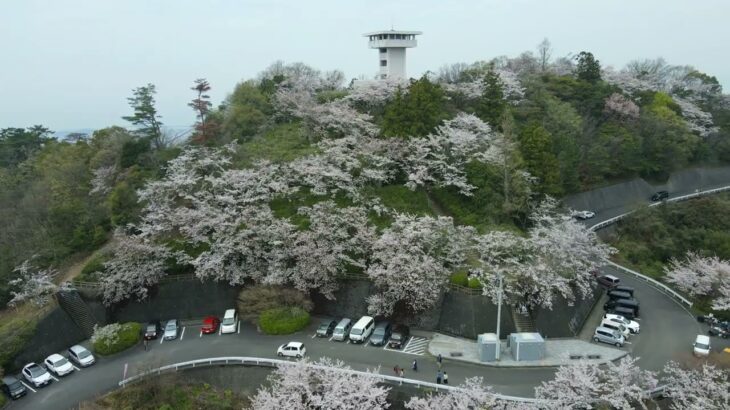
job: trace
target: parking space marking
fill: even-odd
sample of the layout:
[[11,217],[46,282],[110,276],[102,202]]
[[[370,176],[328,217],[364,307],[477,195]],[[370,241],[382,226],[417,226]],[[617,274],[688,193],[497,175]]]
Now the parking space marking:
[[77,371],[81,371],[82,370],[74,365],[71,366]]
[[317,333],[314,334],[309,338],[314,339],[317,335],[315,334]]
[[180,338],[181,341],[183,339],[186,327],[183,327],[182,332]]
[[427,348],[429,342],[428,338],[416,336],[411,336],[407,344],[401,351],[403,353],[417,355],[423,355]]
[[54,380],[57,382],[60,380],[55,377],[49,372],[49,376]]
[[[633,344],[631,342],[627,341],[625,341],[624,344]],[[495,349],[496,351],[496,348]]]
[[201,328],[201,330],[199,336],[200,337],[202,337],[203,333]]
[[240,334],[240,320],[237,320],[237,334]]
[[164,340],[164,334],[163,336],[160,340],[160,344],[162,344]]
[[330,341],[332,341],[334,337],[334,335],[330,337],[329,340]]
[[24,382],[22,381],[20,381],[25,387],[34,393],[37,393],[37,391]]
[[219,325],[219,329],[218,334],[219,336],[222,335],[222,325]]

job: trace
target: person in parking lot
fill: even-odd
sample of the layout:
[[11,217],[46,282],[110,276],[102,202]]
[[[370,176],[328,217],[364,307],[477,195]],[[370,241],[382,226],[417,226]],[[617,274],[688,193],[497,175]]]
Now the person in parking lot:
[[399,369],[399,374],[402,379],[404,376],[404,369],[402,368]]
[[447,385],[448,383],[448,375],[446,371],[444,371],[443,374],[443,383]]
[[414,358],[412,365],[412,369],[413,371],[417,371],[418,369],[417,359],[416,361]]
[[438,385],[442,383],[442,373],[440,369],[437,373],[436,381]]
[[397,364],[393,369],[396,376],[399,376],[399,367]]

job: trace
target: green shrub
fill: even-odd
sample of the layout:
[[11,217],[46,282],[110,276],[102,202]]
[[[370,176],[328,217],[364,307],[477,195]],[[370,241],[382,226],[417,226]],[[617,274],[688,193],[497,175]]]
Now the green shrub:
[[109,355],[123,351],[139,342],[141,334],[141,324],[134,322],[130,322],[122,324],[115,323],[100,328],[96,328],[94,334],[91,339],[94,351],[101,355]]
[[481,289],[482,287],[481,283],[480,283],[479,279],[478,279],[474,277],[468,279],[468,287],[472,289]]
[[469,278],[468,280],[467,272],[456,272],[451,275],[450,280],[451,283],[457,285],[466,287],[469,283]]
[[304,310],[308,312],[312,311],[314,306],[308,294],[293,288],[274,286],[257,285],[244,288],[238,295],[237,303],[238,313],[242,319],[254,322],[265,311],[280,308],[287,308],[296,307]]
[[293,333],[307,326],[310,321],[310,317],[309,313],[302,309],[297,307],[291,307],[289,308],[277,308],[264,311],[259,317],[259,325],[263,332],[271,335],[288,334]]
[[95,282],[99,280],[97,273],[105,271],[104,264],[105,260],[102,255],[98,254],[88,261],[86,265],[82,268],[81,272],[77,278],[75,279],[84,282]]

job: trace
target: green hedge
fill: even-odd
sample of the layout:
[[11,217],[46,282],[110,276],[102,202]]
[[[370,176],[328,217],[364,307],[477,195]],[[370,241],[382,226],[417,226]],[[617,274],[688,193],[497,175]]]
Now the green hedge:
[[123,351],[133,346],[139,342],[141,335],[141,324],[136,322],[129,322],[121,325],[122,327],[121,331],[117,333],[117,342],[110,344],[108,344],[103,341],[97,341],[92,345],[95,352],[101,355],[109,355]]
[[450,280],[451,283],[457,285],[467,287],[469,283],[467,272],[456,272],[451,275]]
[[468,287],[472,289],[481,289],[482,287],[481,283],[480,283],[479,279],[478,279],[474,277],[468,279]]
[[259,325],[263,332],[270,335],[289,334],[300,330],[308,325],[310,321],[310,316],[308,312],[298,307],[285,307],[267,310],[262,312],[259,317]]

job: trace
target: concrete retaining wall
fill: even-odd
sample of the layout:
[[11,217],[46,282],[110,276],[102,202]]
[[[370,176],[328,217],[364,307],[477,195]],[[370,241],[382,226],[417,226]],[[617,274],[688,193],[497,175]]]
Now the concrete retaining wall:
[[15,358],[12,364],[13,369],[19,369],[29,362],[42,362],[45,358],[51,354],[64,351],[71,346],[87,339],[83,332],[74,322],[68,314],[61,307],[56,307],[46,316],[38,322],[34,335],[27,343],[22,351]]
[[[488,297],[480,295],[469,295],[454,291],[445,294],[441,309],[441,314],[437,330],[443,333],[475,339],[479,333],[494,333],[496,329],[497,306]],[[511,308],[503,303],[501,315],[501,325],[500,332],[503,336],[516,331],[512,318]]]
[[565,299],[560,296],[556,297],[552,309],[536,309],[533,313],[533,318],[535,325],[537,331],[545,337],[574,337],[579,333],[586,319],[590,314],[593,307],[603,294],[602,290],[597,284],[591,296],[582,300],[576,300],[572,306],[569,306]]

